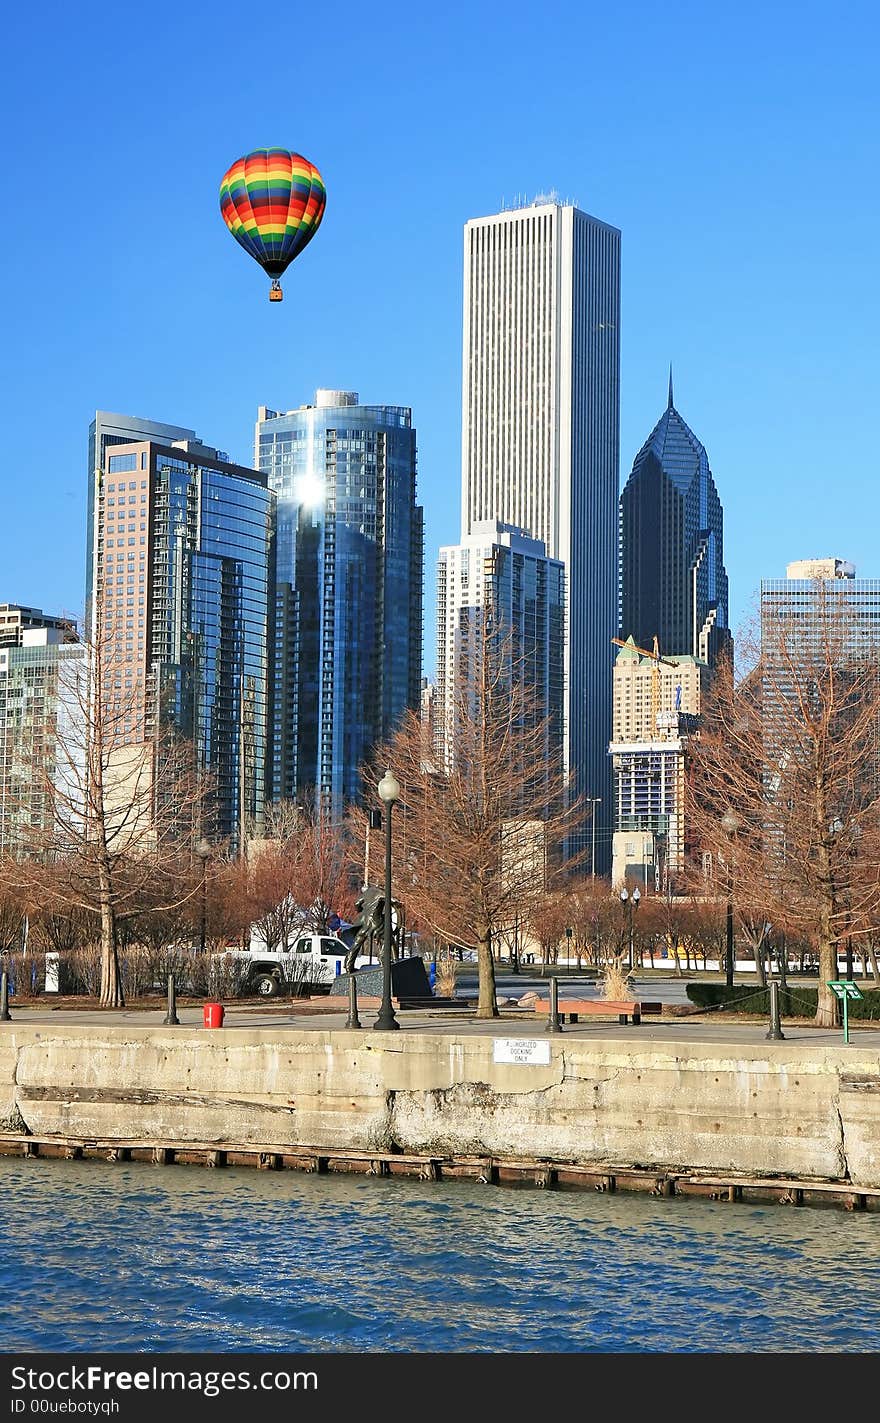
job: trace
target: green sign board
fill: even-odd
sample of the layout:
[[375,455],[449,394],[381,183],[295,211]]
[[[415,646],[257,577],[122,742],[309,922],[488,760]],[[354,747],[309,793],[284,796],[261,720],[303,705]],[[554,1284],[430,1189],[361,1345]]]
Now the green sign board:
[[838,998],[842,1000],[848,999],[859,999],[863,996],[857,986],[851,981],[829,981],[826,985],[832,988]]
[[853,981],[845,980],[843,981],[827,981],[827,985],[843,1003],[843,1016],[844,1042],[849,1043],[848,1026],[848,1003],[850,999],[860,999],[863,995]]

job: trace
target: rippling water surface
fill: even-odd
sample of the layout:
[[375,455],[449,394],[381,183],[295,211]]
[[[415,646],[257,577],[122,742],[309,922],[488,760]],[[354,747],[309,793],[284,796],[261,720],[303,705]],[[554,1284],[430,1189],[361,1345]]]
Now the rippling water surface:
[[354,1351],[876,1351],[880,1339],[880,1216],[823,1209],[738,1205],[626,1195],[508,1189],[470,1184],[177,1167],[0,1158],[3,1233],[0,1261],[4,1351],[293,1352]]

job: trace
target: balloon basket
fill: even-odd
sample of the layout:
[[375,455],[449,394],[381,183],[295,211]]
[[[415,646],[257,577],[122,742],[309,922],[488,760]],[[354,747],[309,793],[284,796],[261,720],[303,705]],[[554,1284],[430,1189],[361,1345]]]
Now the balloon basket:
[[279,302],[283,300],[283,292],[279,284],[273,282],[269,295],[270,302]]

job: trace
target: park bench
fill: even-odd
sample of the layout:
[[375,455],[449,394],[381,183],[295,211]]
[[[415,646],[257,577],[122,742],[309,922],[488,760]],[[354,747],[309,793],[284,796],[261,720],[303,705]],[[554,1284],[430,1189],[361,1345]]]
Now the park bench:
[[[621,1024],[626,1024],[630,1019],[634,1025],[639,1025],[643,1014],[660,1014],[662,1010],[662,1003],[636,1000],[576,999],[568,998],[559,1001],[558,1014],[560,1023],[568,1022],[577,1023],[580,1017],[593,1015],[616,1016]],[[534,1011],[538,1014],[549,1015],[550,1007],[549,998],[537,998],[534,1003]]]

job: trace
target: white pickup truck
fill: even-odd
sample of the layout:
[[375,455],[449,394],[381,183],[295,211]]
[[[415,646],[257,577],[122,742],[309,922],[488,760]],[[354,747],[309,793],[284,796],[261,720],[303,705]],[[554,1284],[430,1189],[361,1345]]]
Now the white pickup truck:
[[[287,948],[268,949],[265,944],[254,937],[249,949],[234,949],[213,957],[243,961],[250,965],[245,987],[264,997],[276,997],[285,989],[298,990],[306,988],[329,991],[336,976],[344,971],[344,962],[348,949],[344,942],[333,934],[303,934]],[[360,969],[378,961],[359,954],[355,967]]]

